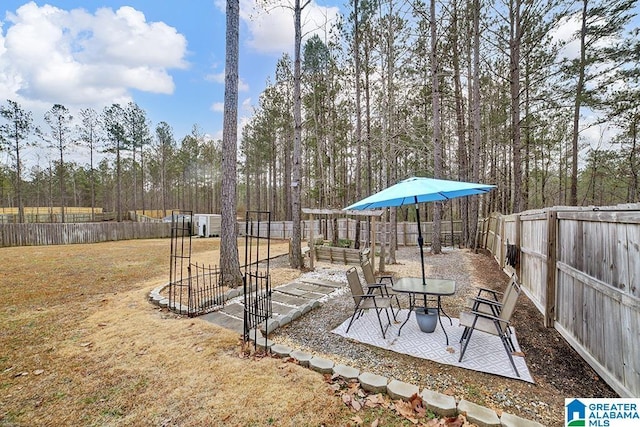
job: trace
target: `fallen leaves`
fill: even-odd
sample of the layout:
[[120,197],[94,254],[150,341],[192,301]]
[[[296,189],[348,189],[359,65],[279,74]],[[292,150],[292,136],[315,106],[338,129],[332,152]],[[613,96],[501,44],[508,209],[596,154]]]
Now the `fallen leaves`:
[[[365,409],[379,408],[392,411],[398,416],[403,418],[415,425],[423,427],[470,427],[474,425],[469,423],[464,416],[436,418],[427,408],[420,394],[414,394],[407,400],[397,400],[393,401],[386,395],[380,393],[370,394],[361,388],[357,380],[347,380],[337,375],[326,374],[325,380],[336,395],[340,396],[342,401],[355,415],[349,420],[356,426],[364,426],[365,422],[360,414]],[[371,422],[370,427],[377,427],[381,421],[377,418]]]
[[426,415],[426,408],[424,407],[424,403],[421,397],[417,394],[413,394],[408,401],[399,400],[394,403],[394,408],[398,414],[408,420],[414,424],[418,424],[420,418],[424,418]]

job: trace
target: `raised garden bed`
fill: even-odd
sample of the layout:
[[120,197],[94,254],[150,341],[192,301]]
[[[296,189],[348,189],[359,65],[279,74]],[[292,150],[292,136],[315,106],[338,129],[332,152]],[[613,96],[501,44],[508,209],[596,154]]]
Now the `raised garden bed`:
[[361,251],[358,249],[334,247],[330,246],[316,246],[314,249],[317,262],[318,261],[327,261],[332,263],[353,264],[359,264],[361,255]]

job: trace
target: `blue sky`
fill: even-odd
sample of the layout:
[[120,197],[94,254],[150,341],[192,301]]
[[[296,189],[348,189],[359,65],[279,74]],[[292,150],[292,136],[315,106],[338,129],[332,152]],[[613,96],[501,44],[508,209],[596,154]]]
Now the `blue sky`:
[[[225,0],[96,0],[56,0],[44,1],[2,0],[0,8],[0,100],[16,100],[38,120],[56,103],[64,104],[75,114],[79,108],[93,107],[98,113],[105,106],[115,102],[124,104],[133,100],[146,111],[154,126],[162,120],[172,125],[177,140],[190,132],[194,124],[198,124],[202,132],[220,139],[222,134],[222,105],[224,93],[225,35]],[[269,76],[273,77],[277,60],[286,52],[291,53],[293,48],[293,14],[289,8],[275,7],[266,12],[256,6],[256,0],[241,0],[240,57],[240,123],[249,117]],[[323,23],[332,21],[338,13],[338,7],[312,3],[305,10],[305,34],[324,34]]]

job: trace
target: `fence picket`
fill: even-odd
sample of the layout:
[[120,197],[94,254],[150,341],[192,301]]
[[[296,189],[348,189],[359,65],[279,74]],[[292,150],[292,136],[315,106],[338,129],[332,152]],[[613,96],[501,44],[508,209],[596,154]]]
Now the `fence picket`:
[[159,238],[170,237],[170,223],[43,223],[0,223],[0,247],[28,246],[49,245],[93,243],[110,240]]
[[[622,397],[640,396],[640,358],[637,343],[640,330],[640,204],[615,207],[595,208],[559,207],[521,213],[508,216],[492,215],[483,223],[481,241],[502,266],[507,241],[520,241],[520,279],[526,294],[544,315],[546,324],[557,329],[569,343],[603,378]],[[510,225],[517,216],[520,222],[520,233],[517,240]]]

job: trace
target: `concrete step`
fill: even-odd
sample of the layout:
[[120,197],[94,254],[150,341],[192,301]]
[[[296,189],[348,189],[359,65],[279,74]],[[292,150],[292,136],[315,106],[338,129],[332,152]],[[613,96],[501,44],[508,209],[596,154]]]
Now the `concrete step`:
[[310,278],[302,278],[304,279],[300,279],[300,281],[305,283],[312,284],[325,287],[328,287],[334,290],[337,289],[347,286],[346,285],[345,283],[336,282],[325,280]]

